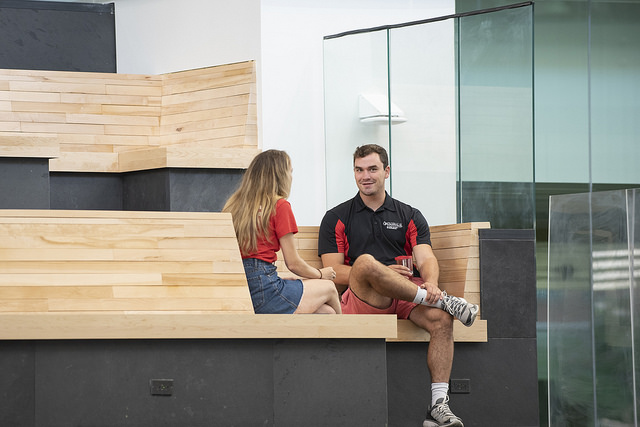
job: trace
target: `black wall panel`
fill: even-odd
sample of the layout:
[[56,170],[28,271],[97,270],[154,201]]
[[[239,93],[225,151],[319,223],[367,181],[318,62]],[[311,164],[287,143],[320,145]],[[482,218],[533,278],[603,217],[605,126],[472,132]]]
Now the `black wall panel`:
[[106,4],[0,0],[0,68],[17,69],[101,72],[116,72],[115,20],[114,3]]
[[208,211],[217,212],[222,210],[226,201],[239,186],[245,170],[237,169],[171,169],[170,182],[170,211]]
[[123,179],[120,174],[98,173],[68,173],[50,172],[51,209],[90,210],[123,210]]
[[35,346],[33,342],[19,341],[2,341],[0,345],[0,368],[3,373],[0,377],[0,426],[30,427],[35,426],[35,395],[34,391],[35,379]]
[[[258,339],[248,340],[212,339],[186,340],[72,340],[21,342],[0,342],[0,367],[4,369],[0,381],[0,425],[13,427],[124,426],[149,427],[244,427],[257,426],[292,427],[304,426],[315,427],[335,426],[364,427],[387,425],[386,352],[384,339]],[[171,395],[153,395],[150,386],[151,380],[172,380]]]
[[49,177],[48,160],[36,158],[0,158],[0,209],[50,209],[50,199]]
[[[50,173],[51,209],[114,210],[219,212],[230,195],[238,187],[244,171],[239,169],[178,169],[164,168],[118,174],[104,173],[72,173],[54,172]],[[3,199],[0,191],[0,207],[19,207],[14,203],[8,206],[2,206]],[[42,196],[45,201],[48,193]]]

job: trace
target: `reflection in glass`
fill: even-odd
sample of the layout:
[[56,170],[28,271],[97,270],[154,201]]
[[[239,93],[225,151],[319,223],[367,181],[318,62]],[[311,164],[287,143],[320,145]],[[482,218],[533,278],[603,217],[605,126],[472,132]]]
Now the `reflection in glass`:
[[534,221],[533,102],[533,37],[532,8],[516,8],[461,18],[459,24],[459,96],[460,206],[462,222],[490,220],[493,228],[533,228]]

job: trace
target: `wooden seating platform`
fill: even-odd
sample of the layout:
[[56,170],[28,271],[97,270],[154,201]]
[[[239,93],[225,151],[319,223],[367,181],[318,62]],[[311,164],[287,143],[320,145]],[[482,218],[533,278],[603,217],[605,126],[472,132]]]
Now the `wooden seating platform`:
[[223,213],[39,210],[0,210],[0,340],[183,338],[392,338],[396,336],[396,318],[387,316],[254,315],[230,214]]
[[[479,252],[478,229],[490,228],[490,224],[486,222],[472,222],[459,224],[432,226],[430,227],[433,250],[439,262],[440,270],[439,286],[450,294],[462,297],[476,304],[480,304],[480,293]],[[297,250],[309,264],[315,267],[322,266],[317,250],[318,227],[299,227],[299,231],[295,236]],[[454,321],[454,341],[459,342],[487,342],[487,321],[482,319],[480,306],[480,312],[474,324],[468,328],[458,321]],[[388,341],[429,341],[430,337],[428,333],[414,325],[411,321],[399,319],[397,323],[398,330],[396,338],[388,338]],[[280,272],[284,275],[293,275],[287,269],[279,252],[279,258],[276,263]]]
[[51,172],[98,172],[116,173],[169,167],[184,168],[246,168],[258,151],[255,63],[251,61],[159,75],[151,75],[25,70],[0,70],[0,157],[23,157],[48,158]]

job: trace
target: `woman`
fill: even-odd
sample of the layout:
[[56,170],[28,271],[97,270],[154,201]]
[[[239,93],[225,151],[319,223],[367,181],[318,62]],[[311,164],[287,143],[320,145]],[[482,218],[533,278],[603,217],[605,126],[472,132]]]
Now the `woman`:
[[[335,279],[335,272],[332,267],[320,269],[312,267],[301,258],[296,250],[293,235],[299,231],[288,199],[292,180],[292,169],[290,159],[286,152],[277,150],[267,150],[257,155],[250,164],[244,175],[239,189],[232,195],[224,206],[223,211],[231,213],[250,290],[255,313],[342,313],[336,288],[331,280]],[[304,279],[284,280],[278,276],[274,263],[277,259],[276,252],[281,249],[287,269]]]

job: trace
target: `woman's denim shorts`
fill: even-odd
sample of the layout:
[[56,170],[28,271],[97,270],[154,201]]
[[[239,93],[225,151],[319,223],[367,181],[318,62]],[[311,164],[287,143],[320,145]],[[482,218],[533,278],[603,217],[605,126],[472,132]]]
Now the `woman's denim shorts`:
[[244,269],[247,278],[255,314],[289,314],[294,312],[297,308],[303,293],[303,285],[302,281],[298,279],[292,280],[284,280],[278,276],[275,265],[255,258],[247,258],[243,260]]

